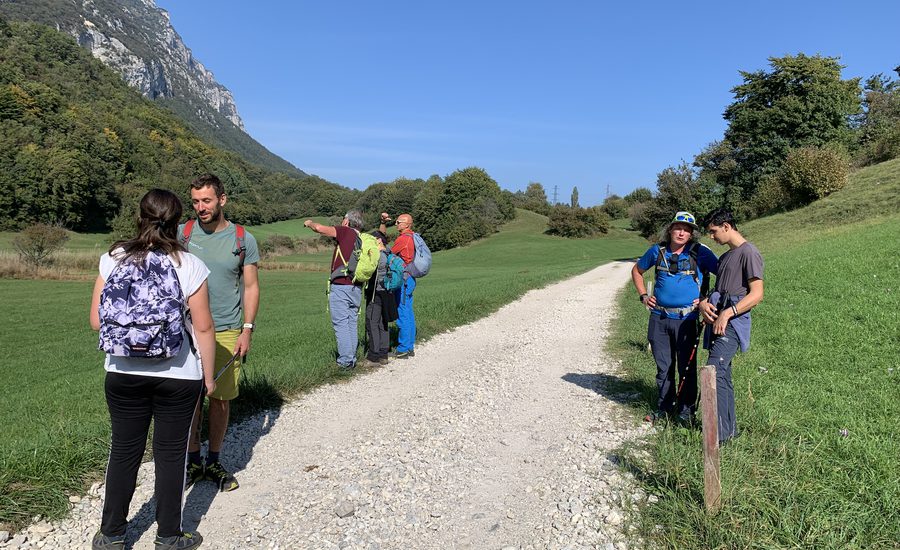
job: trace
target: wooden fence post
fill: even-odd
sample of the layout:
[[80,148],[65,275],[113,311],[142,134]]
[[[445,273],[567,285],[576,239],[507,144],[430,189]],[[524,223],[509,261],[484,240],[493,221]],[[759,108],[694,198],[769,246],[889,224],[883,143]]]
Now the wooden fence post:
[[702,419],[703,450],[704,464],[704,503],[708,513],[714,514],[719,511],[721,504],[720,498],[721,494],[720,467],[718,437],[717,402],[716,389],[716,369],[714,365],[705,365],[700,371]]

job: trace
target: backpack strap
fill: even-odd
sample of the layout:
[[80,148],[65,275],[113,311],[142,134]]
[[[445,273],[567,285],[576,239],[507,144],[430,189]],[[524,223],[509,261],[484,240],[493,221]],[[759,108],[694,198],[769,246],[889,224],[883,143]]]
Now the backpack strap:
[[701,246],[699,242],[695,242],[690,244],[689,255],[690,264],[690,268],[693,272],[693,278],[695,282],[699,285],[698,261],[698,254],[700,246]]
[[[687,252],[689,257],[690,264],[690,268],[692,272],[692,277],[697,284],[700,285],[698,267],[698,256],[699,250],[702,245],[698,242],[688,243],[688,248]],[[665,258],[666,246],[658,245],[659,252],[655,267],[658,276],[661,268],[665,262],[666,265],[666,272],[668,272],[668,262]]]
[[182,234],[179,239],[183,247],[187,250],[190,239],[195,222],[195,219],[189,219],[184,225]]
[[241,273],[243,272],[244,262],[246,254],[245,235],[245,228],[239,224],[234,224],[236,231],[236,242],[237,248],[234,253],[239,257],[239,269]]

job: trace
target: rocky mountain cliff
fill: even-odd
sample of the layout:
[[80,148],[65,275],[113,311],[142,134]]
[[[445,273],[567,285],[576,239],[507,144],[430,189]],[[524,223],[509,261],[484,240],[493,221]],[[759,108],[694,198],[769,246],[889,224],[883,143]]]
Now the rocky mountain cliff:
[[94,56],[121,74],[124,80],[148,98],[160,101],[183,118],[195,131],[218,145],[239,153],[250,161],[279,171],[297,174],[304,174],[285,160],[273,154],[246,134],[231,92],[216,81],[214,75],[195,57],[172,26],[167,12],[156,6],[154,0],[0,0],[0,16],[15,20],[26,20],[46,24],[70,35],[83,47],[90,50]]

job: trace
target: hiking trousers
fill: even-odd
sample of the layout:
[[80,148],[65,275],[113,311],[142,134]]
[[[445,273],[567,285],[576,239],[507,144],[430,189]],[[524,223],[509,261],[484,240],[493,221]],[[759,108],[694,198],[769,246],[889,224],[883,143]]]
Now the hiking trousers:
[[739,348],[739,342],[737,333],[730,322],[726,328],[725,335],[715,336],[710,345],[709,356],[707,363],[716,366],[716,386],[718,425],[718,438],[720,443],[738,436],[738,431],[736,423],[736,411],[734,391],[732,380],[732,361]]
[[161,538],[182,534],[182,513],[188,440],[193,416],[204,387],[202,380],[186,380],[109,372],[106,376],[105,391],[111,422],[111,445],[106,477],[106,485],[100,532],[108,536],[125,535],[129,507],[135,490],[137,475],[145,449],[151,420],[154,426],[152,443],[155,471],[155,486],[157,533]]
[[411,276],[408,276],[401,287],[395,291],[395,295],[398,307],[398,317],[397,321],[398,333],[398,344],[396,349],[397,353],[412,351],[414,347],[416,332],[415,316],[413,309],[413,293],[416,287],[416,279]]
[[337,343],[337,362],[340,367],[351,368],[355,366],[357,349],[359,336],[358,331],[358,319],[362,296],[362,287],[355,285],[345,285],[333,284],[330,289],[329,300],[329,309]]
[[[696,318],[686,319],[667,318],[660,315],[651,314],[648,326],[648,338],[657,367],[656,381],[658,390],[657,410],[671,414],[676,414],[686,417],[692,414],[697,397],[697,371],[696,364],[690,365],[690,356],[697,339],[698,331]],[[683,380],[682,390],[676,404],[677,384],[675,374],[677,369],[679,380]]]

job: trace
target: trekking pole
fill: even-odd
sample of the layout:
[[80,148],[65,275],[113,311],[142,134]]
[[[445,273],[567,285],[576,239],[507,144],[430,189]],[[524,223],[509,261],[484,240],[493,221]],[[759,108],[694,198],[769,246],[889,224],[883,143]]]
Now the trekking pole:
[[234,364],[240,353],[235,353],[231,358],[214,377],[214,381],[218,380],[226,370]]

